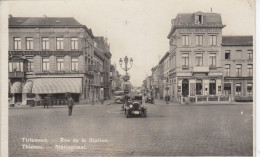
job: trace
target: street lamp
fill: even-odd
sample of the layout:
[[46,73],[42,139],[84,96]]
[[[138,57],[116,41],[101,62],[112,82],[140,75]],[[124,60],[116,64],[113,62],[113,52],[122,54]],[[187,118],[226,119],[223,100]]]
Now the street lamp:
[[[131,57],[129,61],[129,59],[126,55],[123,61],[122,59],[121,57],[119,60],[120,68],[126,72],[125,77],[124,75],[123,79],[126,83],[129,79],[130,81],[130,75],[129,77],[128,72],[132,67],[133,63],[133,59]],[[125,90],[125,94],[126,93],[128,89],[127,88],[123,89]],[[128,67],[129,62],[130,60],[130,67]],[[124,68],[123,66],[123,62],[125,63]]]

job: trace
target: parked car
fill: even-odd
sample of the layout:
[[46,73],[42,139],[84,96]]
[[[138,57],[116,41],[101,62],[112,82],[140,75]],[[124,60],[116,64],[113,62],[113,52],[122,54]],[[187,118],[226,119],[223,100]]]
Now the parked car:
[[125,96],[124,91],[115,91],[114,93],[114,97],[115,103],[124,103]]
[[136,93],[130,93],[126,96],[126,100],[124,104],[124,107],[126,118],[131,118],[132,116],[136,116],[136,115],[138,116],[147,117],[147,109],[146,107],[142,105],[142,95],[140,95]]

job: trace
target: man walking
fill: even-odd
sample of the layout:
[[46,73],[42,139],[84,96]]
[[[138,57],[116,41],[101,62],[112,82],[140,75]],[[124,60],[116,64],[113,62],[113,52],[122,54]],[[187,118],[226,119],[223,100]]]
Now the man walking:
[[67,101],[68,111],[69,116],[71,116],[73,107],[74,105],[74,101],[72,97],[70,95]]

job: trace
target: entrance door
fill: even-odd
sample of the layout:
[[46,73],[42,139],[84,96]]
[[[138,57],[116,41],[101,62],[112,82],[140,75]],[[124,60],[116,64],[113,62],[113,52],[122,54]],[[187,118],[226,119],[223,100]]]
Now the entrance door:
[[20,93],[15,93],[15,103],[18,102],[22,102],[22,94]]
[[186,79],[185,78],[182,82],[182,93],[183,97],[187,97],[189,94],[189,81]]

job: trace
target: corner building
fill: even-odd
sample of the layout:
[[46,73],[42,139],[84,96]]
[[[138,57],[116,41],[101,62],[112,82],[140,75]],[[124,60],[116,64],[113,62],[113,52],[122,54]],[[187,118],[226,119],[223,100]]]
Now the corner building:
[[174,99],[183,102],[183,100],[196,101],[219,101],[219,97],[222,93],[222,76],[223,78],[221,63],[221,53],[222,49],[221,45],[222,41],[222,28],[226,27],[222,23],[221,14],[211,13],[195,12],[197,13],[179,13],[176,18],[172,20],[172,26],[168,37],[170,45],[169,58],[171,61],[169,73],[169,79],[171,83],[171,92]]
[[[35,100],[39,100],[49,95],[51,95],[56,98],[58,104],[62,102],[57,100],[64,100],[65,93],[70,92],[76,102],[85,103],[87,102],[90,96],[90,92],[93,87],[91,83],[94,77],[92,72],[89,72],[89,63],[94,61],[94,37],[91,30],[77,21],[73,18],[43,17],[15,17],[9,16],[9,56],[16,56],[24,58],[28,60],[27,69],[24,80],[17,83],[12,80],[10,85],[21,84],[15,93],[20,92],[22,96],[21,103],[26,105],[28,99],[27,97],[28,93],[32,93],[36,94]],[[15,62],[9,62],[9,72],[15,71],[19,71]]]

